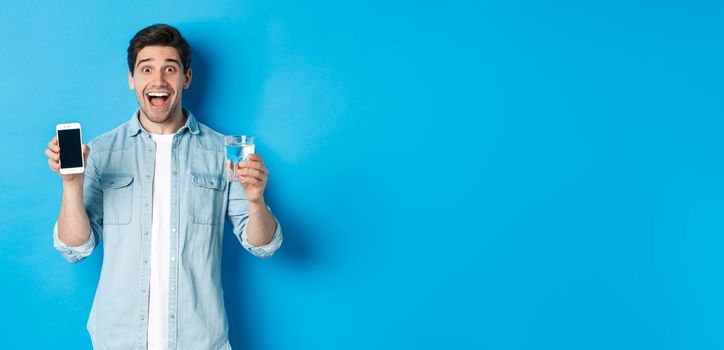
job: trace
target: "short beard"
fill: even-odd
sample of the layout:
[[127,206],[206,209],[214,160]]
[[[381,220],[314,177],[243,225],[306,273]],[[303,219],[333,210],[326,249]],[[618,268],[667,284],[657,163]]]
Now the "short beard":
[[159,119],[151,118],[151,114],[149,114],[147,110],[143,107],[143,104],[139,103],[139,106],[141,110],[149,121],[150,121],[157,124],[161,124],[167,122],[176,112],[178,110],[179,104],[177,103],[168,111],[166,115],[164,115]]

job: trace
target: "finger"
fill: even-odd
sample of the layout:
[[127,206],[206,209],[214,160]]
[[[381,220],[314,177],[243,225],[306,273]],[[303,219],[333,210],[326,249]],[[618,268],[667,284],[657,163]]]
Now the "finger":
[[263,164],[263,160],[262,157],[257,154],[253,153],[249,155],[249,160],[254,161],[262,162]]
[[250,164],[258,164],[263,165],[263,159],[259,156],[255,154],[251,154],[247,159],[245,162],[245,163]]
[[259,170],[247,168],[243,168],[239,170],[239,174],[242,176],[248,176],[257,178],[262,179],[265,175],[264,173]]
[[244,162],[241,162],[237,165],[241,168],[247,168],[256,169],[262,171],[266,168],[265,167],[262,163],[254,161],[248,161]]
[[59,148],[57,137],[54,137],[48,144],[48,148],[53,151],[55,152],[59,152],[60,150],[60,146]]
[[242,169],[237,171],[237,175],[241,177],[245,177],[259,179],[257,180],[265,181],[267,177],[265,174],[253,169]]
[[245,175],[256,177],[262,179],[266,179],[268,176],[268,169],[264,168],[260,170],[252,169],[247,169],[248,173]]
[[240,176],[240,180],[241,184],[248,185],[260,185],[264,182],[263,181],[257,178],[252,177],[248,176]]
[[258,159],[248,158],[248,159],[244,161],[239,163],[240,164],[245,164],[250,165],[254,164],[258,165],[262,165],[263,163],[262,161]]
[[82,153],[84,157],[84,163],[87,162],[88,157],[90,152],[90,147],[84,144],[82,146]]
[[58,154],[54,152],[49,149],[46,148],[45,151],[45,155],[49,158],[55,161],[57,161],[59,158],[59,154]]
[[48,163],[51,170],[59,174],[59,169],[60,167],[58,162],[51,160],[53,159],[48,159]]
[[267,179],[267,177],[263,175],[258,176],[246,174],[239,174],[239,177],[242,178],[252,179],[256,180],[260,183],[266,183]]

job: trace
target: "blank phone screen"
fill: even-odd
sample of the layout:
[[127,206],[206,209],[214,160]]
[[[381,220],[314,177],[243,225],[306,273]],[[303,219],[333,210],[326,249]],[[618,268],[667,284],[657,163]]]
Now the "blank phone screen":
[[82,159],[81,140],[80,129],[70,129],[68,130],[58,130],[58,138],[60,150],[60,164],[62,169],[68,168],[83,167]]

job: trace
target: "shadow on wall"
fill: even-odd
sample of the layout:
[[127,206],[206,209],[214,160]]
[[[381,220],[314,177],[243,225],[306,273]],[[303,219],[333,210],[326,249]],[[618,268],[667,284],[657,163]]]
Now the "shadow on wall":
[[[237,126],[230,122],[230,117],[239,120],[240,116],[254,115],[257,107],[261,88],[257,85],[264,75],[263,69],[259,69],[251,63],[245,53],[258,51],[258,47],[252,47],[255,41],[247,41],[237,23],[213,22],[197,22],[186,24],[180,28],[192,47],[192,62],[193,76],[192,83],[184,97],[184,106],[198,116],[203,123],[223,133],[228,130],[235,130]],[[258,61],[262,59],[256,54],[251,54]]]
[[[208,64],[205,59],[205,55],[204,51],[192,46],[192,62],[191,66],[192,70],[192,81],[187,91],[184,91],[183,100],[184,107],[191,111],[197,117],[205,115],[204,101],[205,97],[205,93],[209,88],[208,80],[209,76]],[[204,124],[208,124],[202,120],[200,120]]]
[[[244,250],[231,230],[231,226],[227,223],[225,227],[222,266],[222,278],[224,289],[225,303],[229,324],[229,338],[233,348],[255,349],[261,347],[264,339],[256,339],[254,335],[268,333],[255,331],[259,323],[254,321],[249,313],[252,308],[250,299],[245,297],[255,286],[250,283],[242,255],[252,256]],[[281,264],[298,269],[311,263],[311,258],[314,254],[310,250],[309,235],[305,233],[302,220],[284,211],[281,207],[293,207],[293,205],[281,205],[281,199],[273,192],[273,178],[266,190],[265,196],[281,225],[284,233],[284,242],[280,250],[266,263]],[[184,106],[197,116],[203,124],[233,129],[222,120],[210,120],[203,117],[212,115],[206,100],[209,92],[221,83],[214,81],[215,73],[207,58],[214,54],[210,48],[190,42],[193,48],[192,68],[193,72],[192,84],[184,94]],[[195,28],[195,32],[217,32],[219,28]],[[240,91],[240,101],[249,101],[248,91]],[[267,302],[273,303],[274,299]]]
[[[253,288],[261,288],[249,282],[249,276],[245,273],[251,267],[243,265],[251,259],[258,259],[242,248],[238,240],[231,230],[231,226],[227,223],[225,228],[223,254],[222,278],[224,289],[224,296],[229,325],[229,338],[233,348],[255,349],[262,348],[264,343],[263,339],[256,338],[257,334],[264,334],[272,330],[258,331],[258,324],[250,313],[250,309],[259,312],[259,307],[251,304],[253,299],[245,297],[251,293]],[[282,210],[282,205],[275,204],[280,202],[273,190],[273,185],[269,185],[265,191],[266,199],[283,229],[284,239],[282,246],[269,260],[261,262],[265,264],[280,264],[286,269],[297,271],[308,267],[314,263],[314,254],[308,233],[302,220]],[[264,295],[263,291],[254,290],[252,294],[259,295]],[[275,302],[275,299],[263,300],[262,304]],[[285,207],[292,207],[291,203]]]

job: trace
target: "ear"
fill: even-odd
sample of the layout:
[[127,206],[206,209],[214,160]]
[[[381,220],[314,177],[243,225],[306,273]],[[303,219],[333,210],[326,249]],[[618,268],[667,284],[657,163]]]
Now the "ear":
[[192,79],[192,69],[190,68],[185,72],[184,77],[185,75],[185,79],[184,86],[183,84],[184,89],[188,89],[191,83]]
[[133,76],[130,70],[128,72],[128,79],[129,87],[131,90],[135,90],[135,85],[133,80]]

